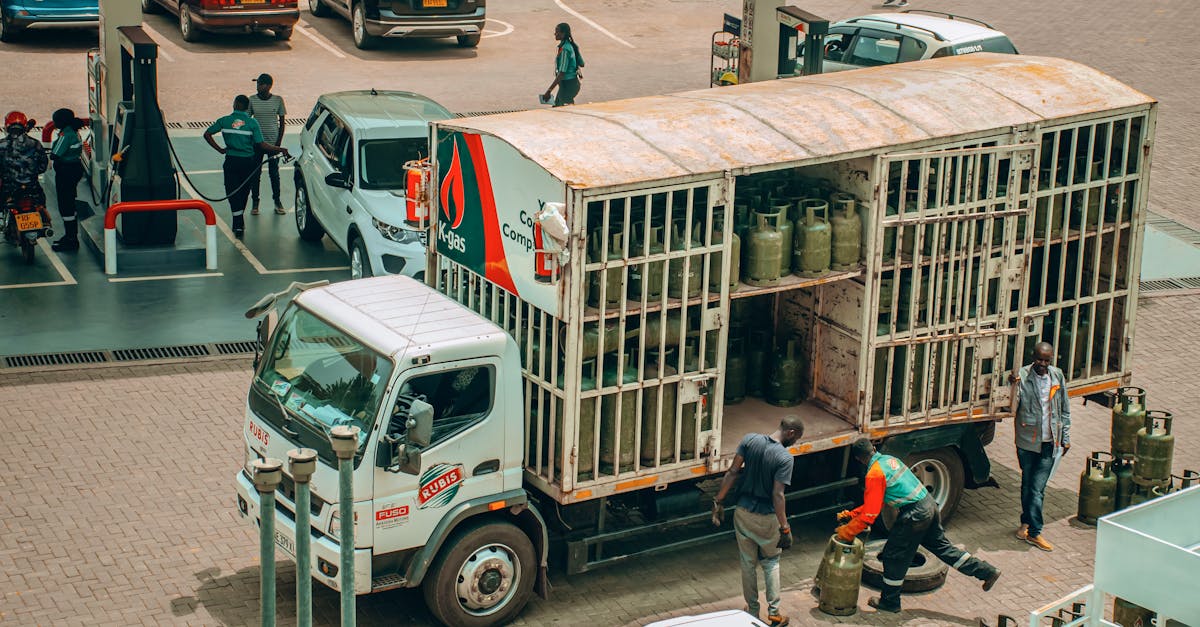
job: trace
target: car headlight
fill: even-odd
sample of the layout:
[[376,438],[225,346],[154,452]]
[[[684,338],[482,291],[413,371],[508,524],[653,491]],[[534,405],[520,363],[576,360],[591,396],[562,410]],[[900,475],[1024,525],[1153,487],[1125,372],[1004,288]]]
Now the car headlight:
[[374,226],[384,238],[401,244],[416,243],[419,239],[419,235],[417,231],[408,229],[402,227],[391,225],[372,217],[372,222]]

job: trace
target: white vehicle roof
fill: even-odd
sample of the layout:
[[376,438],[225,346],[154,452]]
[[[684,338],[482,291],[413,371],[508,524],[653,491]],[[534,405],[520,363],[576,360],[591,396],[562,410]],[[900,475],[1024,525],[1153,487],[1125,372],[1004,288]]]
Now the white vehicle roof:
[[835,23],[831,26],[853,25],[860,26],[869,26],[870,22],[895,24],[916,27],[921,31],[932,31],[949,43],[980,40],[1004,35],[1004,33],[964,19],[949,19],[926,14],[901,12],[902,13],[883,13],[866,15]]
[[454,117],[445,107],[422,95],[404,91],[384,91],[358,90],[329,93],[320,96],[319,101],[336,114],[349,127],[356,137],[421,137],[426,135],[428,122],[450,119]]
[[438,361],[485,355],[503,355],[509,336],[499,327],[451,299],[420,282],[405,276],[393,275],[337,283],[304,291],[295,301],[325,320],[332,322],[378,352],[393,356],[398,362],[405,357],[431,353],[436,348]]
[[597,188],[720,173],[775,169],[823,158],[845,158],[973,133],[997,132],[1012,127],[1154,103],[1153,99],[1099,71],[1069,60],[1021,55],[978,53],[965,55],[665,95],[461,119],[439,124],[441,128],[492,135],[507,143],[559,180],[574,188]]

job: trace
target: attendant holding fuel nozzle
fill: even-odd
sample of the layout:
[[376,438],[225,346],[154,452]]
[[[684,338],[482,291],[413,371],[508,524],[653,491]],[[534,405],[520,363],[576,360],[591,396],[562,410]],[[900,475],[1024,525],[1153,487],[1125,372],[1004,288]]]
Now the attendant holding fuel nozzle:
[[83,175],[83,168],[81,160],[82,150],[82,143],[78,130],[86,125],[85,121],[77,118],[71,109],[63,108],[55,111],[52,116],[53,127],[59,130],[59,134],[52,144],[49,158],[53,164],[55,175],[55,190],[58,209],[64,225],[64,236],[51,244],[54,251],[74,251],[79,248],[76,209],[77,187]]
[[[256,120],[248,114],[249,98],[243,94],[234,98],[232,113],[218,119],[204,132],[204,138],[213,149],[226,156],[223,165],[224,183],[232,215],[232,230],[236,237],[244,233],[244,215],[252,181],[259,163],[255,148],[267,154],[282,154],[290,159],[290,152],[285,148],[266,143]],[[216,143],[212,136],[219,131],[222,135],[224,147]]]

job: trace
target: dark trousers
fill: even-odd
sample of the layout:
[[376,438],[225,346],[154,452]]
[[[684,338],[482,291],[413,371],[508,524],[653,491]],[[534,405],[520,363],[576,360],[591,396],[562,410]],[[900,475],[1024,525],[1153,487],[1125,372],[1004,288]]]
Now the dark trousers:
[[575,103],[575,98],[578,94],[581,87],[581,83],[579,79],[565,79],[560,81],[558,91],[555,97],[554,105],[555,107],[567,105]]
[[1054,443],[1044,442],[1039,452],[1033,452],[1018,448],[1017,453],[1021,474],[1021,502],[1022,508],[1020,523],[1029,525],[1028,535],[1032,537],[1040,536],[1043,528],[1043,507],[1044,491],[1054,464]]
[[260,158],[260,164],[255,170],[254,180],[250,183],[252,198],[257,202],[260,198],[260,188],[262,169],[261,164],[264,160],[267,167],[269,180],[272,192],[272,198],[276,203],[280,203],[280,173],[279,175],[280,162],[279,158],[274,156],[264,156]]
[[81,163],[77,161],[60,161],[55,162],[54,166],[55,174],[55,189],[59,213],[64,223],[64,235],[63,239],[69,242],[77,240],[78,226],[76,216],[76,205],[78,184],[83,175],[83,168]]
[[921,500],[900,508],[896,521],[889,530],[888,540],[879,556],[884,568],[880,603],[885,607],[899,609],[901,588],[906,574],[919,546],[923,546],[942,561],[966,575],[985,580],[995,572],[995,567],[952,545],[945,535],[936,502],[928,495]]
[[258,164],[255,156],[245,157],[226,155],[223,165],[224,183],[232,215],[232,230],[237,231],[244,231],[244,213],[250,191],[250,182],[246,181],[253,176]]

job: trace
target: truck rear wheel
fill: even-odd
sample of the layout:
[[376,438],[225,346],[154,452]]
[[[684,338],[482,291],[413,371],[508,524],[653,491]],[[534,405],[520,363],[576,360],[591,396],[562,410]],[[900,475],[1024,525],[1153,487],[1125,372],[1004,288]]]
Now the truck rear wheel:
[[[938,506],[942,522],[945,523],[952,518],[960,502],[965,484],[965,472],[960,456],[953,448],[945,447],[938,449],[911,454],[904,458],[904,462],[924,485]],[[885,527],[890,528],[897,515],[896,508],[886,505],[881,514]]]
[[537,571],[535,551],[529,538],[514,525],[500,522],[491,522],[470,526],[457,532],[448,540],[423,585],[424,598],[429,609],[441,623],[454,627],[469,627],[508,623],[522,610],[530,598]]

